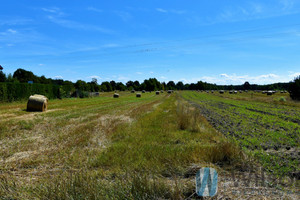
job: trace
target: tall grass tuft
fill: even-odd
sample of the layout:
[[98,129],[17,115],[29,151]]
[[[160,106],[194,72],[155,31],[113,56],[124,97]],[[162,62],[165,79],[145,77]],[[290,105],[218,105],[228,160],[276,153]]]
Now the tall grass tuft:
[[187,130],[193,132],[200,132],[201,127],[200,124],[201,119],[200,112],[196,109],[186,104],[182,103],[178,103],[177,108],[177,113],[178,125],[180,130]]

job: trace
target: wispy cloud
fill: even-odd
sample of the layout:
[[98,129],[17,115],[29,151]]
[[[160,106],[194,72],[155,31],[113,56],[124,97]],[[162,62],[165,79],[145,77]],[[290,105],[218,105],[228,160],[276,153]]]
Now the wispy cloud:
[[163,13],[167,13],[168,11],[164,9],[160,8],[156,8],[156,11]]
[[60,8],[56,7],[53,7],[49,8],[41,8],[41,10],[48,13],[53,14],[57,16],[61,16],[60,17],[65,15],[65,13],[63,11],[62,12]]
[[[54,7],[50,8],[42,8],[43,11],[51,15],[47,15],[47,19],[51,21],[51,22],[61,26],[65,28],[75,29],[79,30],[88,31],[96,31],[107,34],[113,34],[114,32],[114,31],[94,25],[81,23],[79,22],[66,19],[65,18],[66,15],[60,8]],[[88,7],[91,9],[92,9],[92,7]]]
[[280,0],[278,1],[282,4],[283,8],[281,9],[286,10],[288,10],[293,8],[294,6],[294,2],[295,4],[294,0]]
[[114,13],[118,16],[124,21],[126,22],[133,18],[131,14],[129,12],[121,11],[115,11]]
[[121,46],[119,44],[111,43],[107,43],[109,44],[105,44],[100,47],[106,48],[110,48],[119,47]]
[[24,18],[14,18],[12,19],[11,17],[6,19],[5,18],[0,19],[0,26],[6,25],[10,26],[21,25],[25,25],[33,22],[33,20]]
[[93,7],[88,7],[87,10],[96,12],[100,13],[104,12],[102,11],[104,10]]
[[0,35],[6,36],[9,35],[13,35],[17,33],[17,31],[13,29],[7,29],[6,31],[2,32],[0,32]]
[[299,8],[298,10],[295,6],[295,1],[293,0],[279,0],[275,1],[271,4],[267,4],[263,2],[257,2],[259,1],[254,2],[240,3],[239,5],[229,6],[223,9],[215,18],[211,18],[209,22],[208,20],[205,24],[213,24],[220,23],[244,21],[262,19],[288,15],[299,13]]
[[108,34],[113,34],[114,32],[114,31],[97,26],[88,24],[83,24],[75,21],[69,20],[64,19],[53,16],[48,16],[48,19],[52,22],[63,27],[67,28],[80,30],[87,31],[96,31]]
[[182,10],[168,9],[168,10],[160,8],[156,8],[156,11],[163,13],[166,13],[179,14],[179,15],[187,13],[186,12],[186,10]]

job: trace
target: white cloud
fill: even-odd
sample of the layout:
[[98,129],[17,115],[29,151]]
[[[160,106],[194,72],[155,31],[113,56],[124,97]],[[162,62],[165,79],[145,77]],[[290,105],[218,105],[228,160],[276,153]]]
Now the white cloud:
[[162,76],[160,76],[160,79],[165,79],[163,80],[168,79],[166,77]]
[[293,79],[294,78],[300,76],[300,72],[290,72],[289,77]]
[[55,79],[63,79],[63,77],[59,75],[60,76],[54,76]]
[[97,79],[101,79],[102,78],[96,75],[93,75],[86,78],[94,79],[93,78]]
[[156,11],[164,13],[167,13],[168,11],[164,9],[160,8],[156,8]]
[[144,74],[141,72],[136,72],[136,74],[140,75]]
[[18,33],[17,32],[17,31],[12,29],[8,29],[7,32],[14,34]]
[[123,76],[119,76],[117,79],[117,80],[122,81],[127,81],[131,78]]
[[291,80],[291,76],[294,75],[299,74],[297,73],[291,74],[287,76],[282,75],[282,76],[275,74],[269,73],[271,74],[265,74],[254,76],[244,75],[228,74],[224,73],[217,76],[205,76],[200,78],[199,80],[200,80],[211,83],[215,83],[221,85],[228,85],[232,84],[234,85],[238,84],[242,84],[247,81],[251,84],[267,84],[279,82],[288,82]]

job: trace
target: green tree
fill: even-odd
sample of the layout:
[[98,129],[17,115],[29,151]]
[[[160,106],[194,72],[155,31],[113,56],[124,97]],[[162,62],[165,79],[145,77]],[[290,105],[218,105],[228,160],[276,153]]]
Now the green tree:
[[2,71],[1,69],[0,71],[0,82],[6,82],[6,76]]
[[179,90],[183,90],[184,89],[184,85],[183,82],[179,81],[176,85],[176,88]]
[[118,82],[117,84],[116,82],[116,90],[123,91],[127,90],[126,89],[126,87],[122,82]]
[[127,90],[128,88],[128,91],[131,86],[133,89],[134,84],[133,81],[128,81],[126,84]]
[[20,82],[27,83],[29,81],[33,81],[35,83],[39,83],[39,78],[32,73],[31,71],[27,71],[23,69],[20,68],[18,69],[14,72],[13,77],[14,78],[18,79]]
[[78,90],[84,91],[86,88],[87,83],[85,81],[79,80],[75,83],[75,88]]
[[175,81],[169,81],[167,84],[168,89],[170,90],[174,90],[176,86],[174,82]]
[[101,87],[103,91],[108,92],[113,91],[112,87],[110,83],[111,82],[105,81],[107,82],[102,82]]
[[139,80],[138,82],[137,80],[133,82],[133,86],[134,90],[140,90],[140,85]]
[[293,82],[291,82],[288,90],[290,94],[290,97],[295,100],[300,100],[300,76],[299,76],[295,78]]

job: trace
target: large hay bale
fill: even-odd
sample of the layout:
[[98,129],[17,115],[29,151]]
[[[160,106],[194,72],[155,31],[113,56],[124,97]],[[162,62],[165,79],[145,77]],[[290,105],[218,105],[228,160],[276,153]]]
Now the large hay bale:
[[172,93],[172,90],[168,90],[167,93],[170,93],[168,94]]
[[219,92],[220,94],[224,94],[224,90],[220,90]]
[[131,93],[135,93],[135,90],[131,90]]
[[141,93],[136,93],[136,97],[140,98],[141,97]]
[[119,94],[118,93],[114,93],[113,98],[119,98]]
[[158,91],[156,91],[156,95],[159,95],[161,93]]
[[43,112],[47,110],[48,104],[48,98],[42,95],[33,95],[29,97],[27,104],[27,111],[38,111]]
[[142,89],[142,93],[145,93],[147,91],[143,90]]

